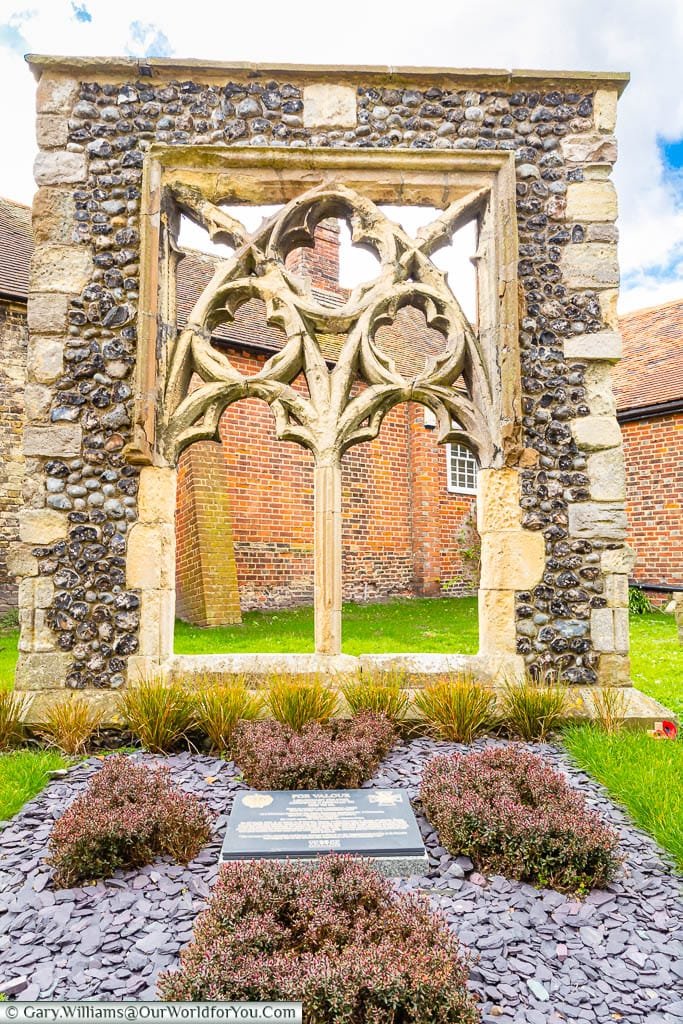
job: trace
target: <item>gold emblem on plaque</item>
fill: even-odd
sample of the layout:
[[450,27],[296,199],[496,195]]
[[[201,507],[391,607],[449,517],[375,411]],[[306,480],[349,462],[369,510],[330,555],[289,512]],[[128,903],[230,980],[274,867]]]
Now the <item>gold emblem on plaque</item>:
[[267,794],[251,793],[243,796],[243,804],[251,808],[262,808],[267,806],[273,802],[273,798]]

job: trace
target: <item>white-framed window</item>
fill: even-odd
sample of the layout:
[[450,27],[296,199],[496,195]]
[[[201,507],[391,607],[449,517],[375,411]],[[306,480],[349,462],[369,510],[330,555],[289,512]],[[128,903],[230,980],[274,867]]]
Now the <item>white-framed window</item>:
[[454,444],[447,444],[447,488],[449,492],[459,493],[476,494],[477,486],[478,462],[472,450],[464,445],[458,443]]

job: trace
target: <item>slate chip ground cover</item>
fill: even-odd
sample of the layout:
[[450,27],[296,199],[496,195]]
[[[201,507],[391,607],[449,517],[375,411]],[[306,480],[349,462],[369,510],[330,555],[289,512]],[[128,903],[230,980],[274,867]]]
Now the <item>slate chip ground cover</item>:
[[[397,892],[423,892],[444,915],[465,948],[479,958],[471,966],[469,984],[479,1000],[483,1024],[558,1024],[562,1021],[583,1021],[589,1024],[681,1024],[683,1012],[683,919],[682,882],[654,841],[634,827],[594,781],[574,767],[560,750],[545,745],[532,748],[565,774],[620,835],[620,851],[626,858],[614,881],[604,890],[594,890],[584,900],[499,877],[482,878],[467,858],[451,856],[418,810],[417,815],[430,859],[426,875],[396,882]],[[45,859],[51,825],[102,764],[93,758],[72,769],[66,780],[53,780],[0,834],[0,983],[23,976],[27,981],[18,998],[156,999],[158,973],[178,967],[180,950],[191,941],[194,918],[204,907],[217,874],[220,847],[234,793],[245,788],[234,765],[213,757],[185,754],[162,758],[137,754],[133,762],[167,764],[175,783],[205,800],[215,817],[210,843],[185,867],[161,858],[153,864],[86,887],[54,892]],[[421,739],[395,746],[367,787],[404,787],[415,800],[425,762],[436,755],[467,751],[460,745]],[[478,740],[473,750],[497,744]]]

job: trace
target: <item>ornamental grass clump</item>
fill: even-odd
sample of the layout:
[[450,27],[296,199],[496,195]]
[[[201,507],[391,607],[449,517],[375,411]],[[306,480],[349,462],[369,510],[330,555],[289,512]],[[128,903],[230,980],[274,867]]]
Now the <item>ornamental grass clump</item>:
[[50,745],[67,755],[75,756],[85,753],[90,740],[105,719],[103,711],[92,706],[90,702],[83,697],[78,696],[57,701],[46,710],[42,719],[35,727],[35,731]]
[[188,735],[196,726],[195,710],[192,694],[184,687],[175,681],[168,684],[151,676],[124,690],[118,698],[118,710],[131,732],[137,737],[144,748],[153,753],[168,753],[178,748],[182,743],[187,742]]
[[461,677],[451,681],[443,681],[427,684],[423,689],[417,690],[414,696],[414,704],[419,716],[428,724],[429,731],[438,738],[449,741],[468,743],[478,736],[494,727],[497,723],[495,694],[467,677]]
[[364,714],[348,719],[336,719],[329,723],[308,723],[298,732],[283,724],[272,720],[239,723],[233,734],[232,754],[247,783],[254,788],[279,790],[357,788],[374,773],[396,740],[396,728],[385,716]]
[[266,701],[269,711],[277,721],[296,731],[300,731],[309,722],[324,722],[333,717],[338,710],[339,700],[336,691],[328,687],[320,677],[314,676],[305,680],[299,680],[286,676],[273,676],[267,691]]
[[404,719],[410,703],[409,695],[404,688],[406,684],[405,674],[396,672],[380,672],[349,679],[342,685],[342,692],[351,710],[354,715],[365,713],[381,714],[396,722],[400,722]]
[[184,864],[194,858],[210,837],[211,821],[209,813],[197,798],[172,786],[167,768],[140,766],[124,755],[114,755],[106,759],[102,767],[93,777],[85,793],[73,802],[51,830],[49,863],[53,865],[56,886],[70,887],[89,880],[109,877],[118,869],[133,869],[152,862],[157,856],[167,855]]
[[572,705],[568,688],[557,683],[552,675],[547,675],[540,680],[528,678],[521,683],[509,682],[505,684],[500,708],[501,718],[511,733],[527,741],[545,741],[553,730],[557,728],[569,715]]
[[478,870],[568,892],[584,893],[594,887],[602,888],[612,879],[619,864],[617,852],[618,837],[596,812],[588,808],[581,794],[570,788],[566,780],[539,757],[514,744],[464,755],[439,756],[427,763],[419,795],[426,815],[439,834],[441,844],[453,854],[470,856]]
[[223,864],[207,909],[196,920],[192,942],[181,953],[180,970],[163,972],[158,979],[160,998],[167,1001],[282,1000],[303,1002],[303,1024],[376,1024],[395,1021],[404,1024],[475,1024],[480,1018],[467,988],[468,969],[457,940],[442,917],[430,910],[427,902],[414,896],[393,894],[391,884],[363,862],[349,857],[328,856],[312,869],[264,861]]
[[253,720],[260,714],[263,703],[261,696],[251,694],[243,683],[204,687],[193,695],[196,725],[209,739],[213,751],[220,753],[227,751],[234,730],[240,720]]
[[6,750],[21,743],[25,736],[25,729],[23,721],[32,701],[28,695],[23,695],[10,691],[0,691],[0,750]]

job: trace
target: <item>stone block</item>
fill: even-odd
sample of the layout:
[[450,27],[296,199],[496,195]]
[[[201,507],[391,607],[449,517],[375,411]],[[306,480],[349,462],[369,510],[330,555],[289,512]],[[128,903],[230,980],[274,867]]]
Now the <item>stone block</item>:
[[152,590],[171,589],[175,586],[175,529],[174,522],[166,526],[139,522],[131,530],[128,538],[126,562],[127,586],[132,589]]
[[620,428],[616,418],[609,416],[594,416],[590,415],[572,420],[570,425],[573,438],[578,447],[587,451],[594,451],[622,446],[622,441]]
[[594,134],[582,133],[566,136],[560,140],[560,149],[565,162],[577,164],[614,164],[617,158],[617,143],[614,136],[605,134]]
[[53,392],[49,388],[39,384],[27,384],[24,393],[24,411],[26,419],[35,424],[49,420],[49,413],[51,406]]
[[617,307],[618,301],[618,289],[605,289],[600,292],[598,296],[602,318],[607,327],[616,332],[619,328],[619,320]]
[[478,474],[477,527],[481,534],[492,531],[501,531],[513,529],[520,530],[521,519],[519,474],[515,469],[504,468],[500,469],[482,469]]
[[618,212],[616,191],[610,181],[588,180],[587,181],[570,183],[567,188],[566,199],[566,220],[577,222],[596,221],[606,221],[611,222],[616,220]]
[[304,128],[356,127],[357,122],[356,99],[355,89],[348,86],[324,84],[315,84],[304,87],[303,94],[304,109],[303,114]]
[[614,573],[607,576],[605,580],[604,596],[607,601],[609,607],[616,608],[628,608],[628,576],[625,574]]
[[19,585],[19,604],[21,608],[48,608],[52,602],[54,595],[54,583],[50,577],[29,577],[21,581]]
[[147,466],[140,471],[138,498],[138,513],[139,521],[143,523],[174,523],[176,498],[176,483],[177,475],[175,469]]
[[610,368],[609,364],[601,361],[587,364],[584,375],[585,400],[593,416],[603,416],[614,417],[616,413],[616,403],[613,391]]
[[515,603],[515,596],[513,590],[479,590],[479,632],[480,642],[479,649],[482,654],[507,653],[516,654]]
[[93,270],[92,258],[87,248],[82,245],[43,244],[35,249],[31,263],[31,289],[43,293],[55,292],[80,293],[89,281]]
[[616,331],[601,331],[590,334],[580,334],[564,340],[564,355],[568,359],[586,360],[590,361],[595,360],[615,362],[622,357],[622,341],[621,334]]
[[482,566],[480,588],[486,590],[526,590],[536,585],[542,577],[545,561],[545,552],[544,539],[541,533],[524,530],[511,531],[488,532],[482,536]]
[[634,550],[629,545],[625,544],[618,548],[606,549],[602,551],[601,558],[601,568],[603,573],[608,574],[629,574],[633,568],[636,558]]
[[619,239],[619,233],[618,229],[614,223],[601,222],[593,222],[586,225],[586,231],[585,240],[589,242],[595,242],[618,243]]
[[597,89],[594,95],[593,104],[594,123],[596,130],[600,132],[613,133],[616,127],[618,94],[615,89]]
[[631,687],[630,662],[629,657],[621,653],[604,653],[599,656],[597,670],[599,682],[602,686],[619,687]]
[[141,600],[138,656],[163,660],[173,655],[174,610],[175,598],[173,590],[169,589],[143,590]]
[[42,509],[22,509],[19,513],[19,538],[23,543],[31,545],[48,545],[65,538],[67,534],[68,521],[64,514],[55,510],[40,508]]
[[66,294],[30,292],[27,310],[28,325],[31,333],[62,333],[66,331],[69,302],[69,298]]
[[83,182],[87,179],[87,161],[84,153],[61,150],[48,150],[39,153],[34,162],[34,178],[38,186],[49,185],[73,184]]
[[22,653],[19,658],[16,671],[15,682],[16,691],[49,690],[63,689],[72,660],[71,654],[66,652],[44,652],[40,653]]
[[563,248],[560,260],[560,268],[566,285],[571,288],[588,289],[610,288],[619,285],[619,272],[616,246],[608,243],[579,243],[567,245]]
[[8,545],[6,562],[8,574],[15,577],[22,577],[37,576],[38,572],[38,559],[32,554],[29,546],[17,542]]
[[27,371],[29,378],[41,384],[52,383],[63,373],[63,344],[61,338],[55,335],[42,336],[33,334],[29,337],[27,357]]
[[625,501],[626,491],[625,470],[623,452],[622,447],[616,447],[588,455],[587,470],[590,481],[590,496],[597,501]]
[[70,244],[73,240],[74,227],[75,202],[72,189],[48,188],[43,187],[37,190],[33,202],[33,212],[32,225],[35,244],[54,243]]
[[568,507],[568,523],[570,536],[574,539],[624,540],[626,535],[627,527],[626,513],[622,503],[580,502],[569,502]]
[[613,609],[608,608],[594,609],[591,612],[591,622],[590,629],[591,637],[595,650],[599,652],[613,652],[615,649],[615,643]]
[[36,109],[38,114],[53,113],[59,113],[66,114],[70,113],[79,96],[80,88],[78,81],[74,79],[62,76],[54,76],[44,72],[41,76],[36,93]]
[[615,652],[627,653],[629,649],[629,616],[627,607],[613,608]]
[[82,436],[82,429],[79,424],[63,423],[58,423],[47,426],[29,426],[24,429],[24,456],[61,457],[76,457],[81,454]]
[[38,146],[42,149],[60,148],[66,146],[68,141],[68,121],[62,114],[37,114],[36,123],[36,139]]

